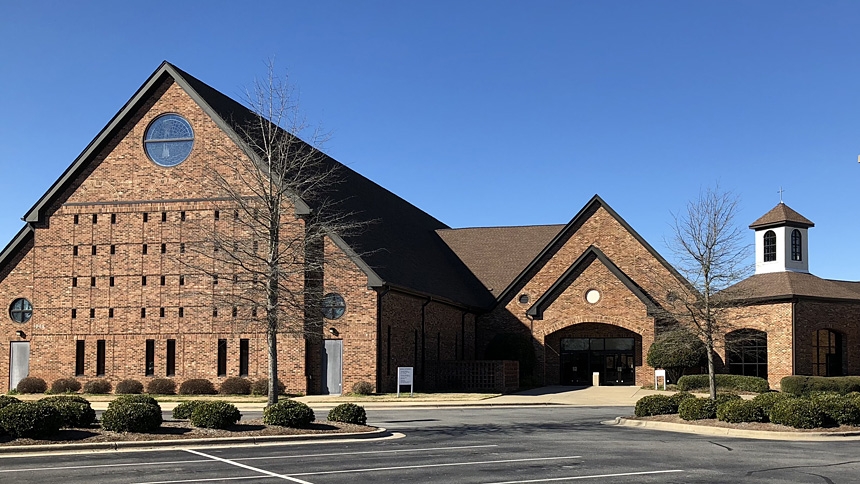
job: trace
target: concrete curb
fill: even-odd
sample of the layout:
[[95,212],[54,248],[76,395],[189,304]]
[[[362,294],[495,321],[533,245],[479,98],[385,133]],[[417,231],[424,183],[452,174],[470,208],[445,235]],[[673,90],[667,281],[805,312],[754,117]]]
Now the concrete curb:
[[794,432],[772,431],[737,429],[656,421],[634,420],[616,416],[615,420],[603,421],[600,423],[606,425],[643,428],[653,430],[738,438],[772,440],[795,441],[832,441],[836,440],[847,441],[860,440],[860,431],[842,432]]
[[180,448],[232,444],[245,445],[258,445],[277,442],[313,442],[348,439],[353,440],[368,440],[389,437],[394,435],[385,428],[377,428],[377,430],[368,432],[325,434],[277,435],[242,437],[234,437],[154,440],[148,441],[129,441],[59,444],[50,444],[11,446],[0,446],[0,455],[7,454],[24,454],[54,452],[73,452],[93,450],[114,451],[129,449],[170,448]]

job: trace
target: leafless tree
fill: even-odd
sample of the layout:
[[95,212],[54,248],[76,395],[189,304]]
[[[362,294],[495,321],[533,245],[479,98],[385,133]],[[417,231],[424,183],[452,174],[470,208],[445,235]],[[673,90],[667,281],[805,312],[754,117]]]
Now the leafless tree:
[[737,293],[731,298],[720,292],[746,278],[752,270],[748,262],[749,247],[735,221],[738,209],[739,200],[732,192],[721,191],[718,186],[701,190],[698,198],[687,203],[686,210],[673,214],[672,236],[667,242],[674,255],[676,268],[688,280],[671,282],[662,318],[679,323],[687,328],[702,340],[706,349],[710,395],[712,399],[716,399],[715,365],[714,358],[717,338],[731,327],[731,311],[742,303],[743,298]]
[[[198,243],[188,246],[193,256],[186,258],[186,264],[212,279],[212,296],[215,305],[228,306],[245,324],[265,328],[268,354],[268,406],[278,402],[278,334],[291,333],[313,343],[321,341],[323,320],[321,312],[324,268],[349,263],[356,254],[331,249],[333,239],[354,233],[363,227],[353,214],[345,212],[331,197],[341,180],[340,166],[320,150],[328,135],[306,123],[300,111],[296,93],[285,77],[276,75],[273,65],[269,62],[267,78],[254,83],[244,100],[252,113],[229,120],[238,138],[234,140],[244,154],[224,147],[208,171],[207,182],[219,192],[215,198],[216,222],[199,225]],[[313,344],[306,344],[306,350],[316,348]]]

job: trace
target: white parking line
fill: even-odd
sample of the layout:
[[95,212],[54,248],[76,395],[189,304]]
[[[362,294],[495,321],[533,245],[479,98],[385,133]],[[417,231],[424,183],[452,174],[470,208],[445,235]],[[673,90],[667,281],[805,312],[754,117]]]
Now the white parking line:
[[272,477],[290,481],[302,484],[312,484],[310,482],[284,475],[257,468],[244,464],[210,455],[190,449],[183,449],[187,452],[221,462],[256,472]]
[[486,483],[489,484],[520,484],[561,481],[591,479],[616,477],[644,475],[685,472],[682,470],[663,470],[661,471],[647,471],[596,475],[576,476],[564,477],[527,480],[509,481]]
[[297,473],[290,473],[289,476],[305,476],[335,474],[348,473],[377,472],[391,470],[398,470],[445,467],[480,465],[490,464],[544,461],[570,459],[578,459],[582,456],[559,456],[557,457],[531,458],[512,459],[485,461],[457,462],[453,463],[431,464],[407,466],[400,466],[350,469],[344,470]]

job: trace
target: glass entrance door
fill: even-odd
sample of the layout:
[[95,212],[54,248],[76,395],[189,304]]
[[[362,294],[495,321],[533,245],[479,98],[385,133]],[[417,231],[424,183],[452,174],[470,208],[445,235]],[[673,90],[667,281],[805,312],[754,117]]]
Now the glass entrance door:
[[635,385],[634,348],[634,338],[565,338],[561,340],[560,365],[561,385],[592,385],[592,374],[598,372],[600,385]]

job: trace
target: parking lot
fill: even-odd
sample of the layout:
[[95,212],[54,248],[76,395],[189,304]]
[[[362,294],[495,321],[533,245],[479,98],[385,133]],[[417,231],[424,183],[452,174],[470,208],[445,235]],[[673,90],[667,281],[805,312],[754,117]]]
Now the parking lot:
[[598,422],[631,413],[629,407],[533,407],[370,410],[369,423],[391,429],[393,436],[376,441],[331,441],[313,444],[161,449],[157,450],[6,457],[0,458],[0,482],[29,483],[115,483],[274,482],[281,481],[318,484],[368,482],[428,482],[500,484],[579,481],[633,483],[656,482],[855,482],[860,472],[860,445],[856,442],[788,442],[719,438],[604,426]]

